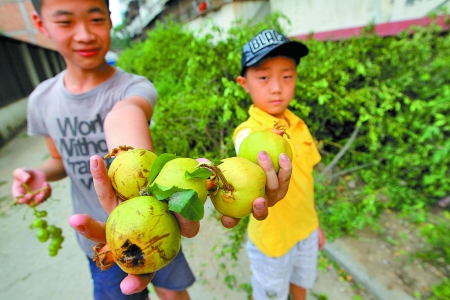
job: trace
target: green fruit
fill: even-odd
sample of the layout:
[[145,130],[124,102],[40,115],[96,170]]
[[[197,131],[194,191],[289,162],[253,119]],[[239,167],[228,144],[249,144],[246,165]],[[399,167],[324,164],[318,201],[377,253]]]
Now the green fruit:
[[64,237],[62,236],[58,236],[56,237],[52,237],[51,243],[59,245],[61,245],[64,240]]
[[154,180],[153,184],[157,184],[161,186],[170,187],[175,186],[182,189],[191,189],[196,191],[200,201],[204,204],[207,198],[207,191],[206,180],[197,178],[186,178],[184,173],[188,172],[191,173],[195,171],[199,163],[195,159],[191,158],[175,158],[175,159],[168,161],[161,170],[157,177]]
[[261,130],[259,131],[255,131],[249,134],[242,142],[239,148],[238,156],[246,158],[255,163],[258,164],[257,156],[260,151],[266,151],[268,154],[273,164],[275,170],[278,174],[279,168],[279,162],[278,158],[281,153],[285,153],[291,161],[293,159],[293,155],[292,150],[288,142],[284,137],[269,130]]
[[152,165],[157,157],[155,153],[145,149],[133,149],[128,146],[128,150],[117,153],[109,168],[108,173],[112,185],[116,193],[123,201],[135,197],[140,196],[140,191],[148,186],[148,179]]
[[47,230],[43,228],[38,228],[37,233],[36,231],[36,235],[39,241],[41,242],[45,242],[49,239],[49,235]]
[[48,229],[46,229],[50,231],[49,232],[53,238],[61,237],[62,239],[62,229],[60,228],[56,227],[51,231]]
[[47,221],[46,221],[42,219],[38,218],[39,219],[36,219],[32,222],[31,227],[34,228],[46,228],[47,226]]
[[40,211],[36,212],[37,217],[39,218],[43,218],[47,216],[47,211],[43,210],[45,211]]
[[[253,201],[259,197],[265,197],[266,174],[260,166],[242,157],[232,157],[221,160],[223,163],[217,166],[221,173],[216,171],[216,175],[219,179],[217,193],[210,195],[211,200],[216,210],[223,215],[238,218],[242,218],[252,213]],[[222,178],[222,174],[225,179]]]
[[119,205],[111,212],[106,223],[106,236],[107,244],[112,254],[114,260],[123,271],[129,274],[145,274],[154,272],[162,268],[171,262],[176,256],[180,249],[181,241],[180,228],[176,219],[172,212],[168,210],[168,206],[166,202],[157,200],[154,196],[140,196],[124,202]]

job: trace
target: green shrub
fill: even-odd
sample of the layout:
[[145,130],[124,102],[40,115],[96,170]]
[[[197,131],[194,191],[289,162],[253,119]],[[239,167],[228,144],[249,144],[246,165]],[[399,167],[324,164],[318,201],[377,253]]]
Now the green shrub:
[[[360,128],[358,136],[336,166],[335,170],[364,183],[364,187],[344,193],[338,190],[339,185],[322,182],[318,187],[317,199],[320,209],[322,222],[335,234],[349,233],[373,222],[384,208],[406,211],[412,207],[429,207],[450,193],[450,51],[450,36],[437,25],[413,29],[391,37],[380,37],[375,34],[371,25],[366,27],[362,36],[339,41],[319,41],[311,39],[305,41],[311,52],[300,62],[296,94],[290,106],[292,111],[305,120],[319,144],[324,163],[328,164],[348,140],[356,127]],[[189,157],[205,157],[215,159],[235,155],[231,137],[235,127],[248,117],[247,110],[252,101],[235,81],[240,69],[241,45],[261,30],[270,27],[283,31],[278,22],[283,16],[275,14],[266,20],[252,25],[238,22],[227,31],[214,26],[195,33],[173,23],[158,23],[145,41],[135,44],[121,55],[118,65],[127,71],[143,75],[153,81],[159,93],[159,100],[154,113],[152,134],[156,153],[170,152]]]

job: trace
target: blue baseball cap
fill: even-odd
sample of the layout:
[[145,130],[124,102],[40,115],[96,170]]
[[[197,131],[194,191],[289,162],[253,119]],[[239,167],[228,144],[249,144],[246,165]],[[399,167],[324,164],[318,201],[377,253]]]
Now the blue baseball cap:
[[243,76],[248,68],[254,65],[270,54],[276,56],[284,56],[293,58],[298,66],[300,58],[307,55],[309,51],[305,44],[296,41],[292,41],[280,33],[273,29],[268,29],[262,31],[259,33],[243,46],[241,61],[241,71],[240,75]]

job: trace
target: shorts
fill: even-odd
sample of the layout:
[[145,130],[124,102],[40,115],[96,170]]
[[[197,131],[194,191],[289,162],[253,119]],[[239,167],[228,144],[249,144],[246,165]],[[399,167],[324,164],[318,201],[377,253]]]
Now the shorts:
[[[131,295],[126,295],[121,292],[120,287],[120,283],[127,275],[116,263],[110,268],[108,270],[104,271],[97,267],[95,262],[89,257],[91,274],[94,287],[94,300],[141,300],[148,298],[148,288],[144,289],[142,292]],[[159,287],[171,290],[180,291],[185,290],[195,282],[195,278],[183,254],[181,249],[173,261],[163,268],[157,271],[151,283],[156,287]]]
[[289,294],[289,287],[290,283],[301,287],[305,289],[309,289],[313,287],[317,274],[318,246],[318,231],[316,230],[305,239],[300,241],[296,244],[284,255],[280,257],[269,257],[259,251],[249,239],[246,246],[248,255],[251,265],[252,276],[251,281],[253,292],[253,296],[255,300],[274,299],[287,299]]

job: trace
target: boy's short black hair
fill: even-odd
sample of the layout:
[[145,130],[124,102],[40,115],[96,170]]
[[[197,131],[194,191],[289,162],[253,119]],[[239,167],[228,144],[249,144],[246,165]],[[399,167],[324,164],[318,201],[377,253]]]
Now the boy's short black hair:
[[[44,0],[31,0],[33,6],[37,13],[40,15],[42,6],[42,4]],[[109,0],[104,0],[107,6],[107,7],[109,11]]]
[[241,61],[241,71],[240,75],[244,76],[248,68],[253,66],[262,61],[263,58],[269,57],[284,56],[292,58],[298,66],[300,58],[307,55],[309,51],[305,44],[296,41],[292,41],[280,33],[273,29],[268,29],[262,31],[259,33],[243,46]]

